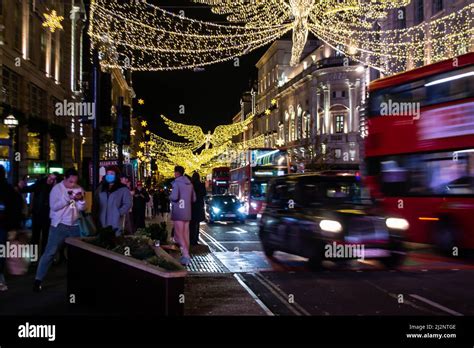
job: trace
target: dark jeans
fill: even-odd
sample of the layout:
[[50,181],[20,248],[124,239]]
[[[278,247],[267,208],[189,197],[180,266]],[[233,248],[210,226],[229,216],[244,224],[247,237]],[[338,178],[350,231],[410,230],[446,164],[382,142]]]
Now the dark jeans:
[[189,228],[190,234],[190,244],[193,245],[198,245],[199,237],[200,222],[198,221],[192,220],[191,219]]
[[50,225],[50,219],[45,219],[41,217],[33,216],[32,223],[32,241],[31,241],[33,245],[39,245],[41,239],[40,254],[44,253],[48,240]]
[[51,226],[51,230],[49,236],[47,246],[39,262],[36,275],[36,279],[42,281],[46,275],[53,261],[55,255],[57,251],[64,242],[68,237],[80,237],[80,231],[78,226],[71,226],[60,224],[56,227]]

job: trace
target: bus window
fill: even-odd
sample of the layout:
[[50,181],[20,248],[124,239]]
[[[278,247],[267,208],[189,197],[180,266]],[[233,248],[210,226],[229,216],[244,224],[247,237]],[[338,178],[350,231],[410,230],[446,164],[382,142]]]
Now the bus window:
[[415,196],[474,195],[474,149],[461,151],[426,154],[391,156],[381,160],[380,173],[382,185],[382,192],[388,196]]
[[[474,98],[474,76],[465,74],[471,74],[474,70],[474,66],[471,66],[451,71],[433,76],[428,79],[419,80],[404,84],[371,92],[369,103],[369,117],[381,115],[381,110],[384,103],[418,103],[422,107],[427,107],[433,105],[450,102],[463,99]],[[466,76],[461,78],[455,78],[458,76]]]

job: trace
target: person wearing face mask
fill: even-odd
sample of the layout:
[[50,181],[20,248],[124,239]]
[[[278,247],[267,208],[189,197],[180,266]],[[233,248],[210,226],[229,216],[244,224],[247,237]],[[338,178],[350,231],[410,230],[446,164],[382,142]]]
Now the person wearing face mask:
[[111,226],[114,230],[117,236],[123,233],[124,220],[132,206],[132,197],[129,188],[121,182],[120,171],[117,166],[110,166],[106,168],[106,174],[95,193],[94,204],[93,209],[95,218],[99,226],[103,228]]

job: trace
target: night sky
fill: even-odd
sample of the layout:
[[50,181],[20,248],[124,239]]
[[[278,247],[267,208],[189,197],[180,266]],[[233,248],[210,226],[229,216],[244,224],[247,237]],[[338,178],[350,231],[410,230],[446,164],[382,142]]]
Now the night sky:
[[[188,71],[154,72],[134,72],[133,77],[133,86],[138,98],[146,100],[144,106],[139,107],[139,115],[145,117],[149,122],[150,129],[161,136],[175,140],[183,140],[174,137],[161,120],[159,115],[163,114],[174,121],[183,123],[200,125],[206,132],[214,129],[217,125],[231,123],[233,117],[240,109],[240,100],[242,93],[249,90],[257,75],[256,63],[269,46],[254,51],[247,55],[240,58],[240,67],[235,67],[233,60],[205,67],[205,71],[200,72]],[[204,7],[190,1],[155,1],[149,0],[150,3],[160,6],[171,12],[177,13],[181,10],[185,10],[185,15],[191,18],[222,23],[226,20],[211,13],[210,7]],[[178,114],[180,105],[185,105],[185,115]]]

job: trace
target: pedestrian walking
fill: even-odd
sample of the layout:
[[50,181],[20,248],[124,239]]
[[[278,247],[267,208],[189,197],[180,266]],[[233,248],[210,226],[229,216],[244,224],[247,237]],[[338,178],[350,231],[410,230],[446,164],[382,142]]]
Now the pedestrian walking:
[[133,207],[132,212],[133,214],[134,226],[136,229],[141,228],[146,228],[145,222],[146,204],[149,202],[150,198],[147,192],[140,181],[139,181],[135,190],[133,200]]
[[27,185],[28,177],[26,174],[18,183],[14,188],[17,193],[18,193],[17,198],[21,200],[21,228],[25,228],[29,215],[29,209],[26,198],[26,193],[22,192],[25,187],[26,189]]
[[168,215],[170,212],[170,205],[169,194],[167,189],[161,189],[159,195],[159,211],[163,220],[163,221],[167,222],[168,220]]
[[182,255],[180,262],[184,265],[188,265],[190,262],[189,245],[190,241],[189,238],[189,225],[192,215],[192,204],[196,199],[196,195],[192,184],[188,177],[184,176],[184,168],[180,166],[176,166],[174,171],[175,179],[172,184],[172,191],[170,196],[170,200],[172,205],[171,218],[174,222],[174,237],[176,241],[181,247]]
[[78,224],[78,220],[81,212],[85,210],[86,203],[84,199],[84,190],[78,184],[79,175],[76,169],[68,169],[65,173],[64,180],[52,188],[50,195],[50,212],[51,226],[47,244],[44,252],[40,259],[35,279],[34,287],[34,291],[38,292],[42,290],[42,282],[46,275],[53,261],[55,255],[58,249],[68,237],[80,237],[80,230]]
[[33,193],[32,204],[32,236],[31,243],[40,246],[40,256],[44,251],[48,240],[50,225],[50,219],[49,214],[50,210],[49,201],[51,191],[58,179],[59,173],[52,173],[45,177],[38,179],[32,186],[25,186],[21,189],[21,193]]
[[127,187],[129,191],[132,198],[131,201],[132,201],[132,205],[129,210],[125,215],[124,222],[124,234],[128,234],[129,235],[134,233],[135,229],[133,223],[133,217],[132,213],[133,205],[133,197],[134,193],[132,190],[132,183],[130,177],[124,174],[122,174],[121,179],[121,183]]
[[117,236],[121,235],[123,233],[125,221],[124,221],[132,206],[132,197],[128,187],[121,182],[119,167],[113,166],[106,167],[106,174],[95,193],[93,211],[99,226],[103,228],[111,226]]
[[158,216],[160,212],[160,207],[159,203],[160,195],[160,190],[158,189],[156,189],[152,195],[151,197],[153,204],[154,213],[154,217]]
[[[9,231],[20,228],[21,222],[21,216],[22,202],[19,194],[15,191],[14,187],[8,184],[6,177],[6,169],[0,164],[0,245],[5,246],[7,241]],[[6,258],[1,256],[0,257],[0,291],[7,291],[8,289],[4,275]]]
[[152,198],[154,193],[153,190],[150,190],[148,194],[149,194],[149,199],[147,203],[146,204],[146,218],[149,219],[153,219],[154,215],[153,199]]
[[200,222],[205,220],[204,204],[204,200],[206,195],[206,189],[204,184],[201,180],[200,175],[195,171],[192,176],[192,182],[196,197],[196,201],[192,203],[192,219],[190,223],[190,245],[198,245],[199,237]]

